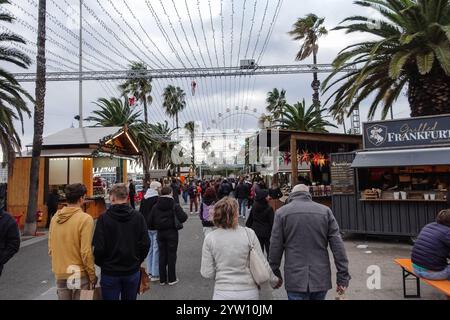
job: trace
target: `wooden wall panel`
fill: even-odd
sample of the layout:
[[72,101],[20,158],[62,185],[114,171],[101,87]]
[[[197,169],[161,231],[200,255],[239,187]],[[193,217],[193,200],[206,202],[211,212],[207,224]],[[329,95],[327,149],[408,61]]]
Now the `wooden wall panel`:
[[[14,164],[13,173],[8,182],[7,211],[14,216],[18,216],[22,215],[21,221],[21,226],[25,223],[29,196],[29,179],[31,163],[31,158],[17,158]],[[44,218],[42,222],[37,225],[40,227],[45,226],[47,213],[47,208],[44,202],[44,190],[45,160],[41,158],[40,163],[39,181],[38,196],[38,201],[37,205],[38,211],[42,211],[44,214]]]
[[86,185],[87,189],[87,197],[92,197],[93,195],[93,160],[92,158],[87,160],[83,160],[83,183]]

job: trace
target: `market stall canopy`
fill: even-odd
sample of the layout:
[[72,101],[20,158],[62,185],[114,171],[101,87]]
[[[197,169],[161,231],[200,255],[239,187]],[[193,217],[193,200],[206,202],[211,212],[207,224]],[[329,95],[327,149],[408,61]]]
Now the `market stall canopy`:
[[446,148],[426,148],[402,150],[388,150],[380,151],[358,152],[357,151],[355,159],[352,164],[352,167],[357,168],[370,168],[385,167],[408,166],[435,165],[448,165],[450,157],[450,147]]
[[[132,136],[128,133],[127,128],[115,127],[91,127],[87,128],[69,128],[43,138],[42,157],[62,157],[85,156],[100,156],[103,154],[114,154],[115,156],[132,157],[140,154],[137,145]],[[31,157],[31,145],[27,145],[27,151],[21,156],[26,157]]]

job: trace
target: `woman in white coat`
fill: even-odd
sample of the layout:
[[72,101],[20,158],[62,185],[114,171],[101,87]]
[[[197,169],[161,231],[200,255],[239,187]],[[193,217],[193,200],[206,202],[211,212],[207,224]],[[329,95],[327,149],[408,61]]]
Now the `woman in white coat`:
[[201,273],[203,277],[210,279],[215,279],[215,283],[213,300],[259,300],[259,287],[255,282],[250,271],[249,262],[250,245],[254,247],[264,262],[266,268],[271,276],[270,283],[273,288],[278,288],[282,285],[282,280],[277,278],[273,273],[266,259],[263,254],[258,240],[256,235],[252,229],[241,227],[238,223],[238,204],[236,200],[228,196],[217,202],[214,208],[214,216],[213,220],[217,229],[208,234],[205,239],[203,245],[202,254]]

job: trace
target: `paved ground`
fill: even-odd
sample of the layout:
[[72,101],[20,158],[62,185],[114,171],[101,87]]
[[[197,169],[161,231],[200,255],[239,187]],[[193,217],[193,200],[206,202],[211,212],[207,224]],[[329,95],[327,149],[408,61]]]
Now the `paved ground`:
[[[360,299],[379,300],[394,300],[403,298],[402,292],[401,271],[393,262],[393,258],[409,256],[411,248],[410,244],[395,241],[356,238],[345,240],[346,247],[350,262],[350,271],[353,279],[346,296],[350,300]],[[49,299],[56,299],[56,291],[49,259],[47,255],[47,244],[46,237],[35,240],[28,240],[17,255],[5,266],[0,282],[0,300],[9,299],[36,300]],[[197,216],[190,216],[188,221],[180,232],[180,240],[178,253],[177,274],[180,280],[179,284],[172,287],[166,286],[162,287],[158,284],[152,283],[151,290],[139,298],[145,300],[188,300],[211,299],[213,290],[213,282],[202,278],[200,274],[201,247],[203,238],[200,220]],[[381,289],[368,290],[366,283],[369,276],[367,268],[373,265],[380,267],[381,271]],[[285,289],[273,290],[267,287],[262,290],[261,299],[286,299]],[[445,297],[425,284],[422,284],[422,299],[445,299]],[[334,291],[330,291],[326,299],[335,299]]]

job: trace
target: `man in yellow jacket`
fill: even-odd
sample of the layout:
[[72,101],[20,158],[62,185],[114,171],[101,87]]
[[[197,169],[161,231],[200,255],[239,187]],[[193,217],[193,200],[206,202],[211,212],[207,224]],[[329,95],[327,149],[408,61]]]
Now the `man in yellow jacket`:
[[94,224],[91,216],[84,212],[81,207],[83,203],[87,190],[85,185],[79,184],[66,185],[65,193],[68,205],[62,209],[58,211],[51,221],[48,240],[49,248],[49,252],[52,262],[52,270],[56,277],[57,291],[59,300],[80,300],[80,289],[87,290],[97,283],[97,278],[95,272],[94,261],[92,247],[92,240]]

